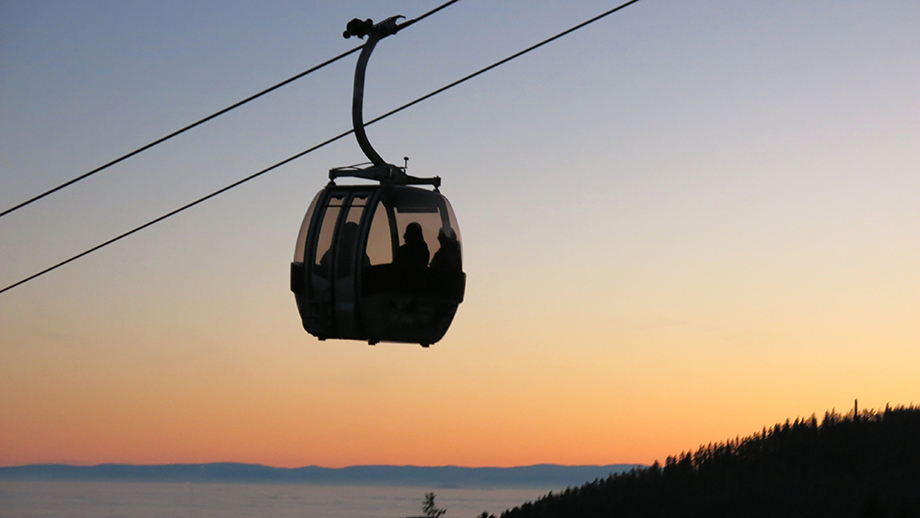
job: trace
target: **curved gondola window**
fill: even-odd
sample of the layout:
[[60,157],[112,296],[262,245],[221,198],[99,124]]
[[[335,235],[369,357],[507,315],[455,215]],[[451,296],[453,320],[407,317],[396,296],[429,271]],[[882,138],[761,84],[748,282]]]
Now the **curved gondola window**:
[[368,237],[366,252],[371,266],[375,265],[388,264],[392,262],[395,250],[398,245],[396,240],[397,232],[395,226],[391,226],[386,207],[383,203],[378,203],[372,219]]
[[[427,266],[429,260],[437,248],[437,234],[442,225],[440,216],[437,206],[397,207],[395,221],[399,233],[400,247],[405,249],[414,245],[413,231],[410,227],[420,227],[424,245],[419,243],[419,247],[425,250],[425,258],[423,266]],[[397,250],[397,259],[399,256],[399,250]]]
[[321,190],[313,199],[305,215],[298,235],[293,262],[303,264],[306,253],[307,240],[310,224],[319,199],[322,197],[323,193]]
[[334,260],[333,241],[334,232],[337,220],[342,208],[344,200],[344,196],[335,196],[331,198],[323,215],[313,259],[313,274],[326,279],[330,278],[332,265]]
[[[346,277],[353,274],[356,260],[356,249],[359,239],[359,230],[362,216],[367,203],[367,195],[354,195],[350,201],[350,206],[338,239],[336,262],[336,278]],[[360,267],[369,267],[369,261],[366,254],[362,254]]]

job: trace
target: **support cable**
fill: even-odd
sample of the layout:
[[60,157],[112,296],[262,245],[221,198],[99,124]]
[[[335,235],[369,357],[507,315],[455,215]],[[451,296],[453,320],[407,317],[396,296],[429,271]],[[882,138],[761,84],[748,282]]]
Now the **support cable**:
[[[0,290],[0,294],[54,270],[175,215],[216,196],[245,183],[292,161],[321,148],[353,133],[355,130],[349,130],[233,183],[135,228],[17,282]],[[365,124],[365,126],[375,123],[397,113],[497,67],[555,40],[586,26],[641,0],[632,0],[523,50],[477,71],[375,118]]]
[[[0,212],[0,217],[4,216],[106,169],[211,120],[295,81],[362,49],[365,45],[360,45],[311,68],[272,86],[186,126],[94,169],[61,184],[12,207]],[[417,22],[445,8],[460,0],[451,0],[414,19],[402,24],[400,28],[404,28]]]

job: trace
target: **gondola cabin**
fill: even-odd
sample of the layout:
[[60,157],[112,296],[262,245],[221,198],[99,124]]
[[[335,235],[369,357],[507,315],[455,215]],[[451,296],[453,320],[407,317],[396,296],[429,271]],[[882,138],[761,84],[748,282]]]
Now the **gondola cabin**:
[[306,331],[322,340],[331,338],[365,340],[372,344],[382,341],[416,343],[427,346],[440,340],[445,334],[464,295],[465,286],[459,226],[448,200],[438,192],[408,185],[386,186],[342,186],[330,185],[318,193],[303,220],[291,269],[291,287]]
[[[447,199],[439,193],[440,177],[418,178],[406,174],[406,167],[398,167],[383,160],[367,139],[363,119],[363,95],[366,64],[377,42],[401,29],[396,16],[375,24],[370,20],[351,20],[343,36],[368,37],[356,65],[352,111],[354,132],[359,145],[371,162],[368,167],[351,166],[331,169],[329,173],[330,182],[313,200],[302,223],[291,268],[290,283],[305,330],[320,339],[342,339],[365,340],[372,345],[382,341],[416,343],[426,347],[444,336],[464,295],[466,277],[463,271],[460,235],[456,218]],[[378,185],[335,185],[338,177],[351,177],[377,181]]]

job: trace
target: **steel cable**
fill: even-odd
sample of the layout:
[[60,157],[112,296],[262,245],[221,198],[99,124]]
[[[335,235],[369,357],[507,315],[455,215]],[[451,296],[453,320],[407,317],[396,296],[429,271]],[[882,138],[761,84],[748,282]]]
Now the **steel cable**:
[[[0,218],[69,186],[74,184],[108,168],[194,128],[282,87],[304,77],[353,53],[362,49],[364,44],[354,48],[272,86],[171,133],[109,162],[18,204],[0,213]],[[401,25],[401,29],[413,24],[443,9],[460,0],[451,0],[420,16]]]
[[[164,220],[249,181],[290,162],[336,141],[354,132],[354,130],[349,130],[281,161],[209,194],[146,223],[41,271],[0,290],[2,293],[43,275],[80,258]],[[542,41],[536,44],[429,93],[373,119],[366,123],[365,126],[375,123],[458,85],[510,61],[555,40],[584,27],[639,1],[632,0]]]

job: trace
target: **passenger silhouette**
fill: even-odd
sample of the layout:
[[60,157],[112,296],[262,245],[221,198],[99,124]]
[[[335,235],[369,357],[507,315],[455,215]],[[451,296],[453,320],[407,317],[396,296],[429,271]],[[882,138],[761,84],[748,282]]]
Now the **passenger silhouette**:
[[424,239],[421,225],[417,222],[412,222],[407,225],[404,235],[404,244],[398,249],[395,257],[393,263],[397,265],[418,268],[422,268],[427,267],[430,255],[428,246]]
[[435,254],[431,261],[430,268],[437,269],[462,271],[460,246],[455,233],[450,227],[442,227],[439,231],[437,238],[440,244],[440,248]]
[[[335,257],[336,271],[336,277],[341,278],[352,274],[353,256],[358,233],[359,225],[355,222],[346,222],[338,239],[338,245]],[[332,247],[325,252],[320,261],[319,275],[329,278]],[[371,263],[365,252],[363,264],[366,268]]]

